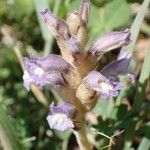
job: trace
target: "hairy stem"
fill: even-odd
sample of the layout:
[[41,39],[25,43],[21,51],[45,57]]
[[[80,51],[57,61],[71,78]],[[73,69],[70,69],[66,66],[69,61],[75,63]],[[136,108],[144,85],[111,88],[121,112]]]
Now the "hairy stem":
[[88,137],[87,136],[87,132],[85,124],[80,130],[76,131],[74,131],[75,137],[76,135],[77,142],[79,146],[79,149],[82,150],[92,150],[93,148],[92,144],[90,143]]

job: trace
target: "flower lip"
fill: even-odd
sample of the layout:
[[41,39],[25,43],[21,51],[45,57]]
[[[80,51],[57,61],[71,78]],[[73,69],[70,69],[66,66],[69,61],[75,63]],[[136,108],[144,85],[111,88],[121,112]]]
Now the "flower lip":
[[70,121],[72,120],[68,118],[65,114],[59,113],[58,114],[48,115],[47,120],[49,125],[51,129],[56,129],[57,130],[64,131],[74,128],[74,125],[72,121]]
[[75,110],[75,108],[70,104],[72,103],[66,102],[59,104],[61,105],[55,106],[54,107],[54,102],[52,102],[50,106],[51,113],[52,114],[48,115],[47,120],[49,124],[51,129],[56,129],[62,131],[66,131],[66,130],[74,128],[74,126],[73,122],[70,118],[73,114]]

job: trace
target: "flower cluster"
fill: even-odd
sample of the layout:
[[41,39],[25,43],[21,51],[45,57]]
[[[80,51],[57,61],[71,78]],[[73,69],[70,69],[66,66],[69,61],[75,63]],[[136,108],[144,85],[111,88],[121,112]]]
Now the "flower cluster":
[[118,79],[119,76],[128,75],[133,81],[135,77],[133,74],[128,71],[129,65],[131,59],[131,55],[127,50],[120,56],[118,60],[114,61],[106,66],[100,71],[95,70],[96,66],[98,66],[100,58],[103,54],[107,52],[121,47],[126,45],[130,43],[130,33],[129,28],[123,31],[117,32],[112,32],[108,33],[103,36],[98,38],[89,49],[86,50],[85,47],[88,41],[88,30],[87,26],[89,18],[90,4],[90,0],[83,0],[79,9],[79,10],[69,14],[66,21],[63,20],[53,15],[51,11],[47,9],[41,13],[41,17],[49,29],[55,37],[58,45],[61,51],[62,56],[51,54],[49,56],[43,57],[30,56],[29,58],[24,58],[24,63],[25,69],[23,77],[24,83],[25,88],[29,91],[31,83],[33,83],[41,87],[49,88],[53,88],[57,91],[59,91],[59,93],[65,101],[57,106],[54,106],[54,102],[50,106],[51,111],[47,118],[47,120],[51,129],[55,129],[63,131],[70,129],[76,128],[80,128],[80,127],[84,121],[84,114],[95,106],[93,104],[99,96],[102,99],[106,99],[110,97],[114,97],[118,96],[118,91],[124,87],[123,83],[119,82]]

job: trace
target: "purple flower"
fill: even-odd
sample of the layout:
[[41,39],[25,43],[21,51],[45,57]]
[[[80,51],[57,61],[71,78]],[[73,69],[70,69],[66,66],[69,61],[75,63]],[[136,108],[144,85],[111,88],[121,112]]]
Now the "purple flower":
[[83,81],[88,88],[93,90],[97,91],[100,96],[102,99],[106,99],[111,96],[116,97],[118,94],[118,89],[119,91],[122,87],[123,89],[123,84],[119,82],[114,81],[110,78],[107,78],[100,73],[101,72],[95,71],[90,72],[86,77],[85,77]]
[[30,56],[29,58],[24,58],[24,61],[25,69],[23,77],[24,82],[24,86],[28,91],[30,88],[30,83],[34,83],[39,86],[44,87],[42,86],[49,87],[53,87],[51,86],[57,87],[62,86],[64,83],[64,81],[62,77],[61,73],[66,72],[70,69],[72,68],[70,64],[66,62],[63,58],[57,55],[50,55],[48,56],[39,58],[34,56]]
[[52,114],[48,115],[47,120],[51,129],[55,129],[57,130],[64,131],[74,128],[74,125],[71,119],[70,118],[73,114],[75,109],[74,108],[69,102],[65,102],[61,104],[57,106],[56,105],[55,107],[53,102],[50,106],[51,113]]
[[123,87],[123,83],[116,81],[118,76],[123,75],[128,75],[133,81],[135,78],[135,76],[131,73],[128,70],[129,64],[131,59],[131,55],[128,53],[127,53],[118,60],[111,63],[102,69],[103,70],[99,72],[97,71],[93,71],[88,74],[83,80],[85,84],[88,88],[96,91],[100,94],[101,98],[105,99],[109,97],[109,96],[113,96],[114,97],[118,96],[118,90],[122,89]]
[[108,33],[101,37],[96,40],[96,41],[91,47],[88,51],[90,54],[94,55],[94,56],[103,54],[104,53],[114,49],[119,48],[128,44],[129,44],[130,40],[130,32],[127,28],[125,31],[121,32],[112,32]]

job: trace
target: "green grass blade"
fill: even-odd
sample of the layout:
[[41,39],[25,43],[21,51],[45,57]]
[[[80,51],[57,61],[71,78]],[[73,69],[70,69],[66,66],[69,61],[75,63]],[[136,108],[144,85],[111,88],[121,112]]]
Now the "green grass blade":
[[33,0],[37,16],[40,27],[40,28],[42,35],[43,39],[45,40],[49,40],[51,36],[51,34],[46,26],[40,16],[40,12],[46,9],[47,8],[49,8],[48,1],[49,0]]
[[[52,51],[53,37],[52,33],[50,33],[50,32],[46,26],[43,21],[40,17],[40,12],[46,9],[47,8],[49,8],[48,1],[46,0],[33,0],[35,7],[37,15],[37,16],[39,23],[42,34],[43,39],[45,40],[44,49],[44,56],[48,55]],[[61,3],[63,1],[59,0],[55,0],[54,3],[53,11],[54,15],[56,15],[57,16],[59,12],[59,7],[60,9]]]
[[137,150],[149,150],[150,148],[150,122],[147,123],[148,127],[149,128],[147,128],[145,137],[143,137],[143,139],[141,141]]
[[6,113],[2,107],[1,105],[0,108],[0,141],[2,146],[4,150],[23,150],[25,149],[17,137],[16,133],[17,133],[13,124],[9,117],[8,117]]
[[[135,44],[139,33],[140,32],[140,28],[144,19],[144,17],[148,8],[148,6],[150,2],[150,0],[144,0],[142,4],[141,8],[136,16],[134,21],[132,25],[130,30],[131,34],[131,38],[132,42],[128,45],[123,47],[122,48],[120,52],[119,57],[123,52],[128,50],[129,51],[132,53],[134,49]],[[120,92],[119,96],[117,97],[116,104],[119,105],[121,101],[122,97],[121,96],[125,89],[122,89]]]
[[49,8],[48,1],[49,0],[33,0],[37,16],[40,27],[40,28],[42,35],[43,38],[45,42],[44,49],[44,55],[47,55],[51,52],[53,40],[53,36],[52,33],[50,33],[47,27],[44,23],[42,19],[40,17],[40,12],[46,9],[47,8]]
[[143,101],[145,95],[145,91],[150,75],[150,46],[149,49],[148,48],[147,53],[145,57],[143,65],[139,79],[136,91],[135,99],[133,107],[133,110],[138,111],[140,109],[142,101]]
[[150,2],[150,0],[144,0],[142,4],[141,8],[136,16],[134,21],[130,29],[131,34],[131,38],[132,42],[128,45],[123,47],[121,50],[120,54],[125,50],[127,50],[131,52],[133,52],[134,48],[138,35],[140,31],[141,26],[145,16],[146,12],[148,8],[148,6]]
[[142,140],[140,145],[139,146],[138,150],[149,150],[150,148],[150,139],[144,137]]

